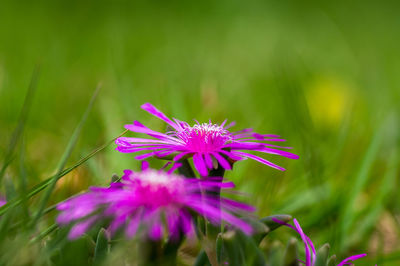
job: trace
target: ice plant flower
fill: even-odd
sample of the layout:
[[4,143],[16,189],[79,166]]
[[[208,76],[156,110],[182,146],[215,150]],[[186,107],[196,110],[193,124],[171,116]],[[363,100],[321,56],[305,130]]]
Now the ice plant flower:
[[131,170],[125,170],[120,182],[111,184],[109,188],[92,187],[89,192],[79,195],[59,204],[56,208],[61,212],[57,218],[57,222],[62,225],[73,224],[69,234],[69,239],[75,239],[87,231],[97,222],[110,222],[108,229],[111,235],[120,230],[128,237],[132,237],[143,231],[151,240],[157,240],[168,235],[171,239],[175,239],[182,235],[193,234],[193,215],[198,214],[204,216],[212,223],[219,224],[221,220],[242,230],[249,235],[253,229],[248,224],[236,216],[240,214],[247,214],[254,211],[254,207],[222,197],[220,199],[211,193],[201,193],[201,191],[212,192],[218,189],[234,188],[233,182],[223,182],[222,178],[192,179],[171,173],[178,166],[176,165],[168,171],[149,169],[146,163],[144,169],[140,172],[135,172]]
[[231,169],[231,162],[248,158],[255,160],[271,167],[281,170],[285,169],[263,158],[248,152],[258,152],[278,155],[293,159],[298,159],[297,155],[281,149],[290,149],[290,147],[284,147],[271,144],[268,142],[281,142],[285,140],[276,135],[257,134],[250,128],[234,132],[227,130],[236,123],[226,124],[226,120],[220,124],[215,124],[211,122],[205,123],[197,123],[191,126],[187,123],[174,118],[172,120],[152,105],[146,102],[141,108],[167,123],[172,130],[165,133],[154,131],[146,127],[136,120],[131,124],[125,125],[125,128],[133,132],[146,134],[152,138],[143,138],[121,137],[116,140],[117,150],[124,153],[133,153],[143,151],[147,152],[135,158],[141,160],[153,156],[163,157],[173,155],[173,160],[178,161],[185,157],[193,157],[193,162],[196,169],[202,176],[207,176],[209,170],[216,168],[216,162],[227,170]]
[[[294,226],[291,225],[279,220],[280,219],[273,218],[273,221],[280,224],[284,225],[292,229],[297,232],[300,236],[304,244],[305,248],[305,257],[306,255],[305,261],[299,261],[302,263],[306,266],[314,266],[316,262],[316,251],[314,245],[311,240],[303,231],[300,225],[296,219],[293,219]],[[347,258],[340,262],[337,266],[352,265],[352,261],[359,259],[366,256],[368,254],[357,254],[359,255],[354,255]]]

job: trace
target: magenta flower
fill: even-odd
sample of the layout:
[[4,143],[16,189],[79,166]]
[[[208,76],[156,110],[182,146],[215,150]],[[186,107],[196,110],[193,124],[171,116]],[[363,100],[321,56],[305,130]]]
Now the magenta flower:
[[[314,266],[316,261],[316,251],[314,245],[308,236],[304,234],[304,233],[300,225],[296,219],[292,219],[295,226],[290,225],[275,218],[273,218],[273,221],[286,226],[292,229],[297,232],[300,236],[304,244],[305,248],[305,254],[306,258],[305,261],[299,261],[302,263],[306,266]],[[353,261],[361,258],[366,256],[368,254],[357,254],[359,255],[354,255],[349,257],[345,259],[336,266],[340,266],[347,265],[352,265],[351,261]]]
[[128,153],[143,151],[147,151],[147,153],[135,157],[140,160],[153,156],[163,157],[171,155],[174,155],[173,160],[177,161],[185,157],[193,157],[193,163],[198,172],[203,176],[208,176],[208,171],[215,168],[216,163],[219,163],[224,169],[231,170],[231,164],[227,159],[234,161],[240,160],[248,158],[255,160],[271,167],[281,170],[285,169],[265,159],[253,154],[246,152],[248,151],[266,153],[278,155],[293,159],[298,159],[297,155],[279,149],[290,149],[290,147],[284,147],[271,144],[266,142],[281,142],[285,140],[276,135],[265,135],[256,133],[250,128],[239,131],[233,132],[227,130],[236,123],[231,123],[226,126],[226,120],[220,125],[211,122],[207,123],[198,123],[192,126],[187,123],[174,118],[173,121],[149,103],[145,103],[141,108],[164,121],[171,127],[171,131],[164,133],[154,131],[146,127],[136,120],[131,124],[125,125],[125,128],[134,132],[146,134],[154,139],[143,138],[121,137],[116,140],[117,150],[121,152]]
[[193,214],[196,213],[205,217],[212,223],[217,224],[222,220],[250,234],[253,229],[235,215],[248,213],[254,211],[254,207],[225,198],[218,198],[210,192],[220,189],[233,188],[234,184],[230,182],[224,182],[219,178],[210,178],[202,180],[196,179],[189,179],[172,173],[179,165],[175,165],[167,172],[160,170],[149,169],[146,163],[142,172],[134,172],[126,169],[120,183],[112,183],[109,188],[92,187],[89,192],[77,196],[59,204],[56,208],[61,212],[57,218],[57,222],[62,225],[74,223],[69,234],[69,239],[75,239],[87,231],[91,226],[100,221],[110,221],[109,231],[112,235],[118,230],[123,230],[127,237],[132,237],[141,232],[146,232],[151,239],[157,240],[168,234],[173,239],[178,238],[180,234],[193,234]]

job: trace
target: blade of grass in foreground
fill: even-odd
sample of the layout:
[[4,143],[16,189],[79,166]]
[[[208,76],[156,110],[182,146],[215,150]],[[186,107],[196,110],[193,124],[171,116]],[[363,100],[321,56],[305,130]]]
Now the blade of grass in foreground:
[[31,107],[34,94],[36,90],[39,73],[39,66],[36,67],[33,72],[31,79],[24,101],[18,121],[17,127],[14,130],[11,137],[9,145],[8,145],[2,166],[0,170],[0,182],[2,181],[3,177],[8,166],[13,159],[14,151],[22,135],[26,122],[28,118],[29,111]]
[[22,223],[24,226],[28,224],[29,216],[30,218],[28,207],[28,203],[26,195],[27,187],[27,171],[25,165],[25,147],[24,138],[22,138],[20,148],[19,169],[19,175],[18,173],[19,178],[18,191],[19,194],[22,198],[22,206],[21,210],[22,210],[23,223]]
[[384,210],[384,206],[387,206],[387,202],[391,200],[390,196],[393,196],[393,192],[396,187],[396,179],[398,171],[399,165],[398,167],[399,160],[398,156],[397,151],[393,151],[388,157],[389,157],[385,174],[383,175],[381,183],[377,192],[373,197],[367,212],[362,219],[355,229],[353,233],[353,237],[349,241],[350,245],[360,243],[376,224],[381,214]]
[[33,243],[42,239],[57,229],[58,229],[58,224],[52,224],[52,225],[42,232],[37,236],[31,239],[30,242]]
[[57,174],[50,180],[49,187],[47,191],[44,195],[39,207],[39,209],[35,217],[32,222],[31,226],[35,226],[41,216],[55,187],[56,183],[61,177],[61,175],[76,143],[83,127],[92,108],[95,100],[99,91],[101,86],[99,84],[92,97],[86,110],[79,123],[75,129],[68,143],[67,147],[62,156],[58,166]]
[[[84,163],[99,152],[106,148],[107,147],[111,144],[115,142],[116,139],[122,136],[129,131],[125,129],[125,131],[115,138],[97,148],[90,153],[88,155],[81,159],[72,166],[62,171],[59,176],[60,178],[66,175],[79,166]],[[31,189],[27,194],[26,198],[28,199],[34,196],[46,188],[56,176],[57,175],[55,175],[43,181]],[[0,208],[0,216],[7,212],[10,208],[12,208],[21,204],[23,197],[19,197],[15,199],[8,202]]]
[[357,199],[367,183],[369,175],[372,165],[375,160],[377,156],[378,152],[385,130],[387,123],[383,123],[380,127],[376,132],[372,139],[368,148],[362,160],[361,165],[356,175],[355,179],[353,179],[352,187],[348,194],[348,197],[343,208],[341,213],[340,234],[340,238],[341,244],[340,246],[343,252],[348,247],[347,240],[350,235],[350,231],[355,220],[356,215],[353,211]]

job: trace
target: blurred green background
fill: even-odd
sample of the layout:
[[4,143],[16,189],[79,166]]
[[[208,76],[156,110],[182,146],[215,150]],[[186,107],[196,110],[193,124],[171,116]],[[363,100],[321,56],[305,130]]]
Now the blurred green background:
[[[399,4],[395,1],[382,3],[373,1],[198,1],[8,1],[0,0],[0,160],[4,157],[22,105],[35,66],[40,65],[39,80],[23,138],[29,188],[55,173],[58,161],[97,84],[102,82],[102,89],[69,161],[68,166],[122,132],[124,124],[138,120],[157,130],[163,130],[165,125],[139,108],[142,103],[151,102],[169,116],[188,121],[192,120],[221,122],[226,118],[237,122],[236,130],[252,126],[257,132],[282,135],[300,156],[300,160],[292,161],[269,157],[287,168],[286,173],[271,169],[249,160],[235,165],[235,170],[227,175],[248,195],[241,198],[257,207],[259,216],[287,213],[296,217],[317,246],[329,241],[334,252],[343,256],[365,251],[369,255],[364,265],[400,265],[400,199],[397,194],[399,157],[400,43]],[[133,156],[117,153],[112,145],[58,182],[52,201],[57,202],[92,185],[106,185],[113,173],[121,174],[123,169],[139,167]],[[15,159],[5,173],[12,180],[19,175],[20,165]],[[277,238],[287,238],[292,232],[282,229],[288,236],[272,235]]]

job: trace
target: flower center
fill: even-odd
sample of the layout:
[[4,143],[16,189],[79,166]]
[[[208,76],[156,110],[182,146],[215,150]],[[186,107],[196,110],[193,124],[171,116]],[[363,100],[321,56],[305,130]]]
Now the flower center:
[[183,140],[187,149],[194,152],[212,152],[220,150],[226,142],[232,140],[232,137],[229,131],[228,131],[219,125],[210,123],[204,123],[202,124],[197,124],[192,127],[188,126],[182,131],[178,133],[178,137]]
[[176,175],[154,170],[150,169],[139,173],[135,173],[132,179],[133,183],[132,188],[136,198],[140,200],[142,204],[147,206],[151,208],[156,208],[164,206],[171,206],[179,203],[186,194],[185,190],[185,186],[184,179]]

